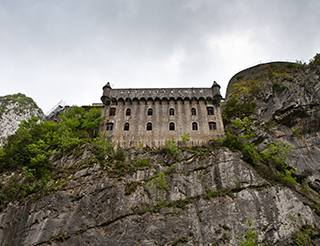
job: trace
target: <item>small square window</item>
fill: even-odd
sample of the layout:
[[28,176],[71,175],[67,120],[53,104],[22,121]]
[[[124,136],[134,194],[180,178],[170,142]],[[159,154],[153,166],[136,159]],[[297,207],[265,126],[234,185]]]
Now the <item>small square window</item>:
[[209,130],[217,130],[217,127],[216,122],[209,122]]
[[109,116],[115,116],[116,110],[116,108],[110,108],[110,111]]
[[169,115],[172,116],[174,115],[174,110],[175,109],[171,108],[169,110]]
[[191,115],[197,115],[196,110],[197,109],[193,108],[191,110]]
[[153,115],[153,109],[151,108],[149,108],[147,112],[148,117],[149,116]]
[[131,116],[131,109],[129,108],[127,109],[126,110],[126,116]]
[[129,123],[125,123],[124,126],[124,131],[129,131]]
[[107,123],[106,128],[107,131],[112,131],[113,129],[114,123]]
[[175,129],[175,123],[174,122],[170,122],[169,125],[169,129],[170,131],[174,131]]
[[198,124],[195,122],[193,122],[192,125],[192,130],[198,130]]
[[212,107],[207,107],[207,111],[208,115],[214,115],[214,108]]

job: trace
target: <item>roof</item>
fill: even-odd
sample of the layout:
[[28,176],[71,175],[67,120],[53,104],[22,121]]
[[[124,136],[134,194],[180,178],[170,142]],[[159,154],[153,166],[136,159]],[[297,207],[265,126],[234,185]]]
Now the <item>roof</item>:
[[[102,89],[109,91],[111,94],[103,92],[105,97],[108,94],[109,99],[122,100],[128,100],[128,99],[132,100],[136,99],[139,100],[143,99],[147,100],[150,99],[154,100],[161,99],[159,100],[168,99],[190,99],[194,98],[201,99],[199,98],[207,99],[211,98],[212,99],[216,96],[220,96],[220,87],[214,80],[213,86],[209,88],[208,87],[204,88],[144,88],[135,88],[113,89],[111,88],[109,83]],[[214,89],[215,87],[219,87],[219,90]]]

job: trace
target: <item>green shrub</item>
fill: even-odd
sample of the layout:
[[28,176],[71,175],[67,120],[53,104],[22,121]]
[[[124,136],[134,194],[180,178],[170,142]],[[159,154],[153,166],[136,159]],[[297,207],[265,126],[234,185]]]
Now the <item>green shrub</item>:
[[149,181],[148,186],[150,186],[155,192],[159,192],[160,195],[163,199],[164,197],[165,191],[167,190],[169,185],[166,180],[166,176],[162,171],[161,173],[156,175]]
[[247,222],[249,226],[249,229],[247,230],[245,235],[240,234],[237,238],[239,240],[238,243],[241,246],[254,246],[265,245],[263,244],[257,244],[258,236],[258,234],[252,226],[253,226],[253,218],[252,220],[248,220]]
[[253,114],[254,110],[255,112],[257,105],[256,107],[257,102],[254,100],[250,102],[246,102],[240,103],[238,98],[234,97],[231,98],[231,99],[225,102],[222,106],[222,117],[225,125],[227,125],[230,121],[230,119],[235,118],[242,118],[247,117]]
[[134,161],[134,165],[138,167],[140,167],[149,166],[150,162],[148,159],[141,159]]
[[139,185],[142,185],[142,183],[138,181],[133,181],[128,183],[127,182],[125,189],[125,195],[129,195],[133,193],[134,191],[135,193],[135,191]]
[[188,133],[186,134],[181,136],[182,141],[184,141],[189,142],[190,140],[190,133]]
[[169,159],[174,160],[178,160],[179,154],[178,148],[176,144],[176,142],[172,136],[172,139],[170,140],[165,139],[165,144],[160,150],[160,152],[164,153],[168,155]]
[[174,242],[169,244],[169,245],[176,246],[180,243],[188,242],[189,240],[188,239],[184,237],[185,238],[180,238],[175,241]]
[[213,191],[209,190],[209,192],[205,195],[204,196],[205,199],[216,198],[214,197],[224,196],[228,195],[229,197],[234,198],[235,198],[232,192],[225,190],[221,190]]
[[309,65],[316,65],[314,64],[319,65],[320,65],[320,53],[316,53],[316,54],[311,60],[310,58]]
[[292,135],[297,137],[302,138],[301,129],[302,128],[296,127],[291,131]]

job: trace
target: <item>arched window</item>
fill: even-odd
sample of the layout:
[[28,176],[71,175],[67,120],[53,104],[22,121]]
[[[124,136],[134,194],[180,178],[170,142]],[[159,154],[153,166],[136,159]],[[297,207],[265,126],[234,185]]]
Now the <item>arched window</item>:
[[125,123],[124,126],[124,131],[129,131],[129,123]]
[[217,127],[216,122],[209,122],[209,130],[217,130]]
[[169,125],[169,129],[170,131],[174,131],[175,129],[175,123],[174,122],[170,122]]
[[196,110],[197,109],[193,108],[191,110],[191,115],[197,115]]
[[214,115],[214,108],[212,107],[207,107],[207,111],[208,115]]
[[148,116],[153,115],[153,109],[151,108],[149,108],[147,112],[147,114]]
[[174,109],[172,108],[169,109],[169,114],[170,116],[174,115]]
[[147,131],[151,131],[152,129],[152,124],[153,123],[149,122],[147,124]]
[[198,130],[198,126],[197,122],[193,122],[192,125],[192,130]]
[[116,110],[116,108],[110,108],[110,111],[109,116],[115,116]]
[[128,108],[126,110],[126,116],[131,116],[131,110],[132,109]]
[[106,126],[106,131],[112,131],[113,129],[113,127],[114,123],[107,123]]

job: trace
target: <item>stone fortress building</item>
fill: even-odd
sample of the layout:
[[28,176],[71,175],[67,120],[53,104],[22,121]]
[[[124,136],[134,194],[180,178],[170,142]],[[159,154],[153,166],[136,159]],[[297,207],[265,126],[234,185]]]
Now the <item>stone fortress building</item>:
[[220,86],[214,81],[211,88],[185,88],[127,89],[112,89],[109,82],[103,87],[103,94],[101,98],[103,104],[102,115],[106,116],[106,120],[102,125],[100,131],[112,141],[117,142],[120,147],[137,147],[141,141],[144,146],[153,147],[159,147],[164,145],[166,139],[173,139],[178,142],[178,146],[182,146],[181,136],[190,133],[190,140],[187,144],[192,146],[201,145],[213,138],[223,138],[225,135],[220,106],[220,102],[222,98],[220,94]]

